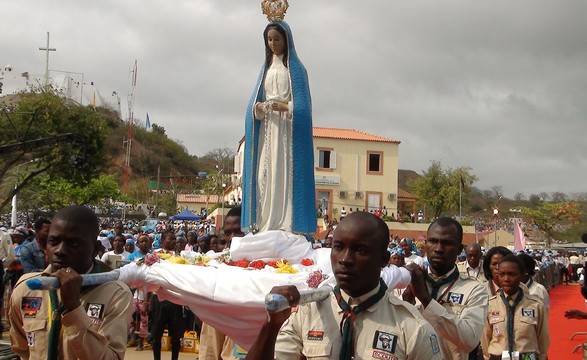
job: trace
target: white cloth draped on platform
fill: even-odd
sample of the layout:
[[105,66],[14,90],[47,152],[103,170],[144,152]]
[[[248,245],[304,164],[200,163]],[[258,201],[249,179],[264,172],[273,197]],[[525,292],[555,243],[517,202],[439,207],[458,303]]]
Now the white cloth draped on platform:
[[[296,269],[303,270],[295,274],[280,274],[267,270],[250,270],[210,261],[215,266],[198,266],[173,264],[162,262],[151,266],[131,264],[121,267],[120,280],[134,287],[156,292],[159,298],[188,306],[201,319],[231,337],[241,346],[246,349],[250,348],[266,318],[264,298],[274,286],[287,285],[295,285],[299,290],[310,289],[306,282],[311,271],[320,270],[330,278],[319,286],[334,286],[335,281],[330,264],[330,249],[322,249],[312,250],[305,237],[285,232],[273,231],[233,239],[231,254],[234,260],[245,259],[250,260],[284,258],[292,263]],[[407,286],[410,280],[409,271],[394,266],[383,268],[382,276],[390,288]],[[298,264],[304,258],[312,259],[315,265],[305,267]]]

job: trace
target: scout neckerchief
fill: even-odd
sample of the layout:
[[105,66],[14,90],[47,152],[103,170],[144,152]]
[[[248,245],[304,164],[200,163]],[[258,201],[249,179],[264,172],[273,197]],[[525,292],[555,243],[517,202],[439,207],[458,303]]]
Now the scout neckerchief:
[[350,360],[354,355],[354,345],[353,341],[354,337],[354,323],[356,315],[357,314],[367,309],[378,302],[385,294],[387,290],[386,284],[380,278],[380,287],[378,292],[361,303],[351,309],[350,305],[343,299],[339,286],[335,286],[334,293],[338,304],[343,311],[343,317],[340,324],[340,328],[342,336],[342,345],[339,360]]
[[[61,335],[62,324],[61,321],[61,317],[65,309],[63,305],[59,300],[56,290],[49,290],[51,309],[51,325],[48,339],[48,360],[57,360],[59,353],[59,343]],[[98,263],[94,262],[90,273],[98,273],[103,271]],[[86,287],[82,289],[82,293],[88,289],[90,288]]]
[[49,290],[50,299],[51,307],[51,323],[49,335],[48,348],[48,360],[57,360],[59,352],[59,342],[61,330],[61,315],[65,309],[58,299],[57,292],[56,290]]
[[488,286],[491,294],[492,296],[495,295],[496,291],[495,286],[493,285],[495,285],[492,279],[490,279],[489,283],[488,281]]
[[442,298],[446,292],[451,288],[459,277],[459,273],[458,269],[455,264],[455,268],[446,278],[435,281],[427,272],[426,275],[426,280],[431,286],[431,297],[436,300],[438,295],[439,289],[446,284],[452,283],[450,285],[441,296]]
[[514,350],[514,322],[515,310],[518,304],[520,303],[524,296],[522,289],[518,289],[518,294],[512,305],[510,305],[508,300],[505,295],[503,291],[500,294],[502,300],[507,310],[507,326],[508,344],[508,348],[510,356]]
[[531,287],[533,283],[533,279],[531,277],[528,282],[527,281],[526,285],[529,290],[530,288]]

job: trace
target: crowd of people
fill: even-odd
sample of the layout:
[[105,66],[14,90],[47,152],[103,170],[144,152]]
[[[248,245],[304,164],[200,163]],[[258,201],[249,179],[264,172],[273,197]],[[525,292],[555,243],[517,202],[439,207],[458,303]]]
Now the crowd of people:
[[[332,249],[331,261],[337,284],[331,300],[326,300],[324,305],[314,304],[270,315],[255,344],[246,356],[251,359],[265,359],[263,354],[274,353],[278,359],[297,358],[298,354],[323,353],[329,358],[337,358],[342,353],[364,359],[367,349],[371,356],[385,358],[386,354],[397,357],[459,359],[504,359],[518,355],[520,359],[545,359],[549,343],[548,326],[549,298],[547,289],[534,279],[535,272],[549,265],[560,269],[561,282],[579,281],[585,259],[578,253],[560,254],[549,250],[515,252],[500,246],[484,250],[477,244],[462,245],[462,226],[452,218],[439,218],[430,225],[426,238],[417,241],[391,238],[386,224],[378,217],[366,212],[353,212],[344,218],[321,245]],[[100,224],[94,213],[83,207],[61,209],[52,220],[41,218],[29,227],[19,227],[0,233],[0,255],[3,260],[4,279],[12,298],[9,319],[13,345],[17,354],[31,354],[37,351],[53,351],[49,334],[53,324],[39,333],[30,327],[31,319],[42,319],[49,311],[32,300],[41,298],[54,305],[50,292],[30,292],[21,285],[23,280],[42,273],[56,275],[76,296],[61,296],[61,325],[70,343],[80,338],[75,332],[86,320],[99,327],[88,330],[97,343],[107,342],[111,351],[122,355],[126,347],[152,351],[155,360],[161,358],[161,341],[164,330],[168,330],[171,346],[171,359],[177,359],[184,330],[194,330],[200,335],[200,359],[234,359],[237,345],[220,331],[202,323],[188,308],[158,299],[157,295],[117,284],[107,290],[119,295],[114,299],[97,301],[98,294],[82,287],[77,278],[71,275],[115,268],[140,259],[153,252],[179,255],[183,250],[221,252],[230,247],[232,236],[243,236],[240,226],[240,208],[231,208],[218,234],[200,233],[195,223],[162,223],[155,232],[141,233],[130,223]],[[403,267],[412,275],[408,287],[387,289],[385,282],[381,282],[381,270],[386,267]],[[120,317],[128,315],[130,322],[111,321],[124,329],[111,332],[109,306]],[[274,292],[286,295],[292,305],[296,305],[298,290],[279,286]],[[61,338],[60,352],[77,354],[78,349]],[[124,338],[123,342],[113,339],[113,333]],[[82,243],[90,249],[80,255]]]

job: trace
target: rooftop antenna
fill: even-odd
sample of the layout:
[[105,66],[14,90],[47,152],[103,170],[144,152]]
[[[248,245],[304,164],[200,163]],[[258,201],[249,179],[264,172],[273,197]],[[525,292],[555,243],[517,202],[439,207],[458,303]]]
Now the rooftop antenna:
[[128,130],[126,139],[123,141],[123,145],[126,146],[126,151],[124,168],[124,172],[123,193],[127,194],[128,189],[128,185],[130,170],[130,162],[132,143],[133,136],[134,114],[134,101],[136,85],[137,75],[137,60],[135,60],[132,68],[130,72],[131,78],[131,91],[128,97],[128,115],[127,122]]

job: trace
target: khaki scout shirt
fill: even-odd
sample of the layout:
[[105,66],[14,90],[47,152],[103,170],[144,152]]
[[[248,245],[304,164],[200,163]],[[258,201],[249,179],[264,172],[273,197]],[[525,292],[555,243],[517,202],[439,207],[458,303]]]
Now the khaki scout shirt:
[[4,268],[6,268],[11,265],[15,257],[14,252],[14,247],[13,247],[10,234],[6,232],[0,231],[0,260],[3,264]]
[[541,284],[535,281],[534,280],[529,288],[528,286],[529,292],[530,294],[538,297],[543,300],[546,306],[546,309],[549,310],[550,308],[550,301],[548,292],[545,287]]
[[[520,303],[516,307],[514,319],[514,350],[523,353],[535,353],[538,359],[543,360],[547,358],[547,353],[550,341],[547,315],[547,311],[541,299],[529,294],[527,288],[521,283],[521,289],[524,293],[524,297]],[[482,346],[485,359],[488,359],[490,354],[501,355],[503,351],[508,350],[507,317],[507,309],[500,296],[501,288],[494,296],[490,297],[488,311],[482,339]]]
[[464,275],[471,277],[483,283],[485,283],[488,281],[484,274],[483,265],[483,260],[480,260],[478,268],[473,268],[469,265],[467,260],[464,261],[457,264],[459,272]]
[[[81,306],[62,315],[62,332],[59,349],[59,359],[123,359],[126,348],[127,332],[131,317],[131,306],[132,294],[127,285],[118,281],[114,281],[90,288],[83,288],[80,298]],[[47,359],[48,353],[48,344],[52,312],[49,291],[40,290],[36,291],[29,290],[24,280],[42,275],[39,273],[30,273],[23,276],[11,295],[11,299],[9,319],[11,324],[10,333],[13,351],[23,359]],[[50,267],[44,272],[51,273]]]
[[[374,359],[395,360],[414,359],[429,360],[442,359],[437,335],[430,325],[425,321],[414,307],[390,294],[386,293],[382,299],[374,305],[362,312],[356,315],[354,326],[355,360]],[[275,358],[281,360],[288,359],[299,360],[302,353],[308,360],[333,359],[338,359],[342,343],[340,325],[343,314],[333,292],[330,297],[322,301],[303,305],[297,308],[283,326],[278,335],[275,348]],[[389,338],[390,342],[382,343],[381,338]]]
[[[488,300],[487,292],[482,283],[468,276],[461,274],[452,286],[445,284],[440,288],[436,299],[432,300],[424,310],[418,301],[417,306],[421,311],[424,319],[428,321],[436,331],[440,338],[440,344],[445,359],[468,359],[468,354],[479,344],[482,333],[487,312]],[[431,287],[427,283],[429,291]]]

